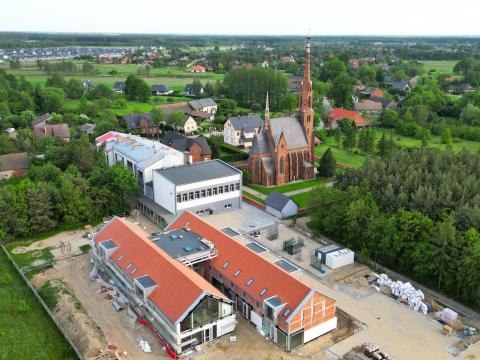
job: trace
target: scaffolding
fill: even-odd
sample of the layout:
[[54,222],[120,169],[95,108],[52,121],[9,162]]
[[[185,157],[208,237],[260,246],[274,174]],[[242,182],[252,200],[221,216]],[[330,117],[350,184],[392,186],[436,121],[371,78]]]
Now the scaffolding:
[[311,256],[311,260],[310,265],[316,269],[319,270],[323,269],[322,268],[322,259],[318,257],[314,254]]
[[267,239],[271,241],[278,239],[279,233],[279,224],[277,223],[273,224],[275,225],[270,226],[267,230]]
[[304,245],[304,241],[305,240],[301,239],[296,240],[292,238],[283,242],[283,250],[287,252],[290,255],[294,255],[300,253],[302,249],[301,249]]

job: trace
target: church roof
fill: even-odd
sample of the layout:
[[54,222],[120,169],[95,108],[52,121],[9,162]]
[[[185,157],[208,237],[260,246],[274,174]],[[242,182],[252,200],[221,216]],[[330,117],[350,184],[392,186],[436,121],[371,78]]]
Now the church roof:
[[298,117],[296,116],[292,116],[290,117],[284,117],[271,119],[270,125],[272,133],[275,143],[275,147],[277,147],[279,139],[283,132],[287,145],[287,149],[295,149],[304,147],[308,147],[308,143],[304,133],[303,128]]
[[272,160],[272,158],[270,157],[265,157],[261,159],[262,161],[263,166],[266,173],[271,174],[273,173]]
[[250,153],[255,154],[267,153],[270,151],[268,145],[267,140],[263,131],[254,136]]

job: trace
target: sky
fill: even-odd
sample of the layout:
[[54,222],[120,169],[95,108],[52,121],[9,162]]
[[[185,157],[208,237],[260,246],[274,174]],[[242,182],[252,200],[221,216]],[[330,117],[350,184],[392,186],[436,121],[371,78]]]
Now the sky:
[[477,17],[480,12],[480,0],[367,0],[296,0],[292,1],[276,0],[209,0],[205,1],[193,0],[85,0],[78,1],[60,0],[1,0],[0,11],[0,31],[116,33],[262,35],[306,35],[311,28],[311,35],[480,35],[480,24]]

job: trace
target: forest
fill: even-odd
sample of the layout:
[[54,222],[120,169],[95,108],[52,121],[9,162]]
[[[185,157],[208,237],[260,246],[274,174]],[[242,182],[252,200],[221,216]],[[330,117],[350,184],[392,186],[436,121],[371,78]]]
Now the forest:
[[330,236],[369,259],[388,267],[475,308],[480,310],[480,274],[477,269],[480,259],[480,188],[480,154],[464,151],[456,154],[429,148],[415,148],[397,151],[390,157],[368,160],[361,168],[337,175],[335,188],[316,188],[311,201],[312,229]]

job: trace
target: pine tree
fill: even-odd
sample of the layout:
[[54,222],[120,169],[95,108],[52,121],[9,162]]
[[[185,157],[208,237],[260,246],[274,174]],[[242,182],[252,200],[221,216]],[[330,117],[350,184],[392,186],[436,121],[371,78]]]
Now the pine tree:
[[29,222],[31,231],[35,234],[50,230],[56,226],[56,222],[53,218],[53,214],[51,197],[46,187],[39,186],[27,189],[28,213]]
[[336,169],[336,160],[331,149],[332,148],[328,148],[323,155],[320,161],[319,167],[318,168],[318,172],[320,176],[325,177],[332,177],[335,175]]

